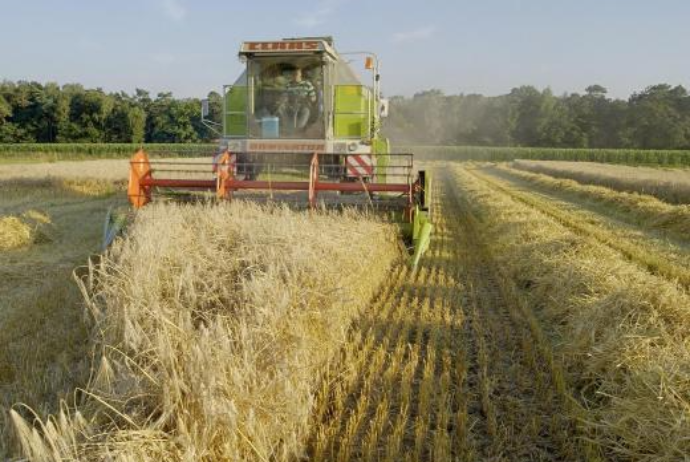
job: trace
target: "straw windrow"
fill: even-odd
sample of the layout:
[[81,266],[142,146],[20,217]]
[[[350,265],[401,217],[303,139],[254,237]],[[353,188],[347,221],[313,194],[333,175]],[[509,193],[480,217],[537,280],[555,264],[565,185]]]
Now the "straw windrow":
[[538,173],[530,167],[526,169],[521,162],[512,168],[504,166],[497,166],[496,171],[530,183],[534,187],[560,194],[568,194],[586,201],[603,205],[636,222],[646,228],[658,231],[681,240],[686,240],[690,231],[690,205],[684,204],[670,204],[650,195],[639,192],[622,192],[608,187],[584,184],[572,179],[561,179],[552,177],[547,173]]
[[633,261],[627,261],[615,250],[590,237],[577,235],[538,210],[515,200],[496,188],[494,177],[491,181],[477,170],[457,169],[458,181],[470,188],[471,198],[485,225],[485,235],[499,264],[503,278],[514,283],[539,320],[557,360],[562,364],[566,373],[566,381],[581,409],[578,416],[589,433],[588,440],[602,449],[609,460],[662,461],[682,460],[690,451],[687,436],[690,432],[688,416],[690,390],[687,366],[690,362],[687,340],[690,335],[690,296],[677,282],[648,272]]
[[35,210],[31,209],[20,215],[14,215],[0,216],[0,251],[20,248],[30,245],[35,242],[48,239],[46,232],[46,228],[50,223],[50,219],[46,214]]
[[590,162],[538,161],[517,160],[512,164],[514,168],[543,174],[557,178],[574,180],[583,184],[600,186],[617,191],[642,194],[655,197],[662,201],[673,204],[690,204],[690,173],[683,169],[665,169],[637,166],[614,165]]

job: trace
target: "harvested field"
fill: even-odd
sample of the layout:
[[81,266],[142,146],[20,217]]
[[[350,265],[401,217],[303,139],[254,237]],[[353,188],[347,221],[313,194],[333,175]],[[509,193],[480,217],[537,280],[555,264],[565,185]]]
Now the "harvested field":
[[102,181],[96,183],[74,179],[68,184],[57,178],[47,181],[38,177],[12,180],[0,180],[0,332],[0,461],[9,455],[10,428],[7,411],[15,404],[24,403],[42,414],[58,411],[59,400],[69,398],[76,388],[85,385],[88,379],[89,365],[86,328],[83,322],[84,314],[79,291],[72,277],[74,269],[85,264],[89,255],[99,250],[104,217],[109,205],[122,203],[123,199],[112,194],[118,185]]
[[584,185],[572,180],[554,178],[544,174],[532,173],[518,169],[505,166],[499,166],[494,169],[495,173],[515,182],[544,193],[553,200],[562,198],[566,201],[575,200],[582,206],[598,211],[603,214],[645,229],[650,232],[679,241],[687,242],[690,231],[690,206],[669,204],[654,197],[637,193],[620,192],[601,186]]
[[648,167],[637,167],[586,162],[540,161],[517,160],[512,164],[514,168],[549,175],[554,177],[571,179],[586,184],[599,185],[619,191],[631,192],[654,196],[663,201],[674,204],[690,204],[690,170],[684,169],[664,169]]
[[[91,341],[79,347],[95,351],[91,381],[57,410],[57,394],[44,394],[45,405],[37,409],[44,426],[36,423],[28,409],[15,405],[5,439],[13,454],[44,460],[230,460],[395,461],[451,460],[472,461],[684,461],[690,451],[690,349],[690,244],[684,230],[686,208],[649,197],[489,164],[429,163],[435,178],[433,213],[435,228],[430,248],[416,272],[398,261],[390,228],[354,215],[309,215],[243,204],[190,206],[154,205],[139,217],[132,234],[92,269],[82,288],[88,299]],[[69,358],[62,361],[83,372],[88,366]],[[307,220],[313,220],[313,234],[303,234]]]
[[[129,158],[125,159],[109,159],[74,161],[66,161],[51,163],[17,163],[0,165],[0,180],[30,180],[38,183],[42,182],[61,181],[69,183],[71,181],[105,180],[115,182],[125,182],[129,172]],[[166,162],[199,163],[206,165],[210,164],[211,156],[205,157],[163,158]]]
[[[627,254],[607,227],[591,224],[600,231],[589,236],[573,207],[556,216],[548,200],[503,180],[492,170],[449,166],[435,172],[441,177],[441,195],[434,211],[439,229],[423,269],[415,275],[402,269],[378,297],[373,310],[359,322],[343,355],[346,372],[324,394],[329,397],[316,415],[321,423],[311,439],[313,460],[564,460],[665,461],[682,460],[688,452],[688,376],[684,366],[690,360],[686,344],[690,313],[690,298],[672,275],[655,271],[641,253]],[[677,271],[687,271],[687,265],[678,263]]]
[[490,193],[477,201],[478,209],[483,211],[487,234],[505,276],[514,282],[550,341],[556,360],[563,365],[566,383],[581,407],[578,411],[591,440],[596,442],[603,455],[610,460],[680,460],[689,450],[687,442],[681,435],[688,434],[688,376],[684,366],[689,360],[686,342],[690,325],[690,300],[686,289],[679,285],[676,278],[649,265],[644,252],[628,254],[611,232],[602,227],[599,233],[583,233],[578,216],[565,209],[571,220],[563,220],[554,214],[548,201],[505,181],[488,171],[468,170],[463,176],[464,182],[479,188],[475,194]]
[[56,179],[82,179],[87,178],[94,179],[117,180],[121,181],[127,177],[129,169],[128,159],[106,159],[104,160],[74,161],[69,161],[50,163],[27,163],[5,164],[0,167],[0,179],[6,180],[11,179],[29,179],[37,181]]

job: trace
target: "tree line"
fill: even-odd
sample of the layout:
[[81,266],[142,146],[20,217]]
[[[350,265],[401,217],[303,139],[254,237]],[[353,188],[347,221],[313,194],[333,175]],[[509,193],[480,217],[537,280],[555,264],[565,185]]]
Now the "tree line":
[[[140,143],[144,142],[165,143],[190,143],[208,141],[218,136],[201,123],[200,100],[193,98],[175,99],[170,91],[159,93],[153,98],[148,91],[138,89],[131,95],[124,92],[110,93],[99,88],[88,89],[79,84],[59,85],[55,83],[21,82],[2,81],[0,85],[0,143]],[[211,119],[220,121],[222,106],[221,96],[214,91],[208,95],[210,101]]]
[[390,115],[384,125],[388,136],[399,144],[503,146],[582,148],[677,149],[690,149],[690,96],[684,87],[659,84],[633,94],[627,100],[608,98],[606,88],[596,85],[588,86],[583,94],[573,93],[555,96],[550,89],[539,90],[531,86],[521,86],[504,95],[491,97],[475,94],[446,95],[438,90],[420,92],[411,97],[392,97]]
[[[477,94],[446,95],[438,90],[423,91],[411,97],[392,97],[390,115],[384,122],[384,133],[397,144],[552,147],[571,148],[690,149],[690,96],[684,87],[659,84],[633,94],[626,100],[609,98],[604,87],[597,85],[588,86],[583,94],[573,93],[555,96],[550,89],[539,90],[531,86],[521,86],[504,95],[489,97]],[[218,135],[201,123],[199,98],[174,98],[171,92],[158,93],[154,98],[148,91],[136,89],[134,94],[106,92],[100,88],[88,89],[78,84],[67,84],[1,81],[0,86],[0,143],[188,143],[213,141]],[[221,122],[222,95],[212,91],[208,96],[210,103],[210,120]]]

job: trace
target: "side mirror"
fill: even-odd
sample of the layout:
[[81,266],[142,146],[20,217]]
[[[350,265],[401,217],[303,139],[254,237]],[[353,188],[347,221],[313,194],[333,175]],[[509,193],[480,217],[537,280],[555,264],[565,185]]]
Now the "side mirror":
[[201,112],[202,118],[207,118],[209,115],[209,101],[208,99],[205,99],[201,100]]
[[379,114],[381,118],[387,118],[389,115],[389,100],[384,98],[383,97],[380,101]]

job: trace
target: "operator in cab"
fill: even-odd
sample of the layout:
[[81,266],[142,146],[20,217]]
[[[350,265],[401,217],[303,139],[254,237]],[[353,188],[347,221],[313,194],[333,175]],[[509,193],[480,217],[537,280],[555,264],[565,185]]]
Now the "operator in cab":
[[290,79],[287,84],[285,90],[278,103],[277,113],[285,127],[289,133],[299,132],[305,129],[310,119],[312,113],[312,109],[317,100],[317,95],[316,90],[312,82],[303,76],[303,68],[296,67],[289,72],[291,72]]

